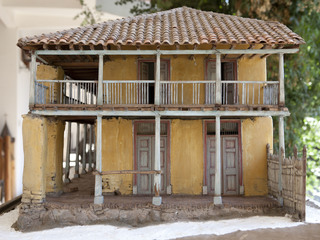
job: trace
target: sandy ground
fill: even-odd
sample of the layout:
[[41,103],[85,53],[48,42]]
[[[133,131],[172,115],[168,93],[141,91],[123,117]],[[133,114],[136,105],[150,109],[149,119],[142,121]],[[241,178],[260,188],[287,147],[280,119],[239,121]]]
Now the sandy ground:
[[23,233],[15,231],[11,226],[17,220],[18,214],[18,208],[1,216],[0,217],[0,240],[19,240],[17,239],[48,240],[65,239],[72,240],[93,239],[97,240],[102,239],[128,239],[132,240],[139,239],[193,239],[239,239],[243,240],[248,239],[291,239],[320,239],[320,208],[316,206],[313,207],[307,206],[307,216],[306,223],[293,222],[287,217],[275,217],[259,216],[247,218],[214,221],[194,222],[180,222],[155,225],[137,228],[129,227],[105,225],[77,226],[53,229],[36,232]]

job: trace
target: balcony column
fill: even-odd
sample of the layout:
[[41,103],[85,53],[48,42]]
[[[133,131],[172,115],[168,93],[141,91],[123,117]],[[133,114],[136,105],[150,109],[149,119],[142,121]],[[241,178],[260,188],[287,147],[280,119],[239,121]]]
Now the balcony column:
[[[96,170],[99,172],[103,171],[102,170],[102,146],[102,118],[101,116],[97,116],[97,131],[96,150]],[[96,176],[95,174],[95,191],[94,204],[103,204],[104,200],[102,193],[102,176],[97,174]]]
[[221,82],[221,56],[218,52],[216,55],[216,90],[215,94],[216,94],[215,98],[215,102],[217,105],[221,105],[222,104],[221,93],[222,89]]
[[35,104],[35,89],[36,71],[36,56],[33,51],[31,54],[31,63],[30,80],[29,98],[29,106],[31,106]]
[[156,71],[155,88],[155,97],[154,101],[155,105],[160,105],[160,54],[161,53],[157,52],[156,59]]
[[65,170],[65,174],[64,183],[70,183],[71,181],[69,177],[70,171],[70,157],[71,139],[71,122],[69,121],[68,120],[66,129],[67,133],[67,140],[66,151],[66,155],[65,162],[66,160]]
[[[154,166],[154,170],[159,171],[161,170],[160,159],[160,115],[156,115],[155,124],[155,151]],[[152,200],[152,204],[159,206],[162,202],[162,199],[160,195],[161,185],[161,174],[155,174],[154,177],[154,189],[155,195]]]
[[221,146],[220,140],[221,142],[220,133],[220,116],[216,116],[215,129],[215,179],[214,198],[214,205],[220,205],[222,204],[221,191],[221,148],[220,146]]
[[92,154],[93,156],[92,151],[92,130],[93,126],[94,125],[90,124],[89,131],[89,147],[90,145],[89,150],[89,163],[88,172],[91,172],[93,170],[92,165]]
[[284,55],[283,53],[279,53],[279,72],[278,76],[279,84],[279,106],[285,107],[285,95],[284,78]]
[[78,178],[80,177],[79,170],[79,137],[80,129],[80,125],[81,124],[77,123],[76,134],[76,152],[75,167],[75,171],[74,178]]
[[279,195],[278,200],[281,206],[283,206],[282,187],[282,163],[283,159],[285,156],[285,149],[284,130],[284,118],[285,117],[281,116],[279,118],[279,171],[278,180],[279,178],[278,185]]
[[98,92],[97,101],[97,105],[103,105],[103,56],[101,53],[99,56],[99,61],[98,78]]
[[84,129],[83,144],[82,159],[82,170],[81,174],[85,174],[86,172],[86,151],[87,135],[87,124],[84,124]]

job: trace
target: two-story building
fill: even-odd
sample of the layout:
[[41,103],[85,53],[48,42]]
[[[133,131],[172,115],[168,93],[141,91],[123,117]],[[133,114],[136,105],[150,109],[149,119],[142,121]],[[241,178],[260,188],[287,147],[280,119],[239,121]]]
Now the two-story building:
[[[266,144],[273,144],[273,126],[272,117],[279,117],[279,132],[280,147],[284,147],[284,134],[283,119],[290,114],[285,106],[284,55],[299,52],[299,45],[305,43],[302,38],[279,22],[264,21],[208,12],[183,7],[167,11],[116,20],[39,36],[20,39],[17,46],[31,53],[30,113],[24,116],[23,132],[25,161],[23,203],[32,205],[44,203],[47,193],[58,193],[62,191],[62,169],[63,149],[65,122],[77,122],[81,124],[95,124],[96,166],[94,204],[103,204],[105,193],[116,190],[125,195],[153,195],[153,204],[161,205],[162,194],[183,195],[212,195],[214,204],[222,204],[222,196],[239,195],[250,196],[267,195],[267,175]],[[278,70],[278,81],[267,80],[266,62],[269,55],[277,55],[279,59]],[[78,168],[82,161],[77,161]]]

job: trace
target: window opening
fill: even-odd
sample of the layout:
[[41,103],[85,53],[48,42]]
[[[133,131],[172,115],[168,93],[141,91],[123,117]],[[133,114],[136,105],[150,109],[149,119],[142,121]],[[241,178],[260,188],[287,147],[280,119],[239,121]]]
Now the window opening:
[[[238,135],[238,129],[239,123],[237,122],[221,122],[220,129],[220,135]],[[211,123],[207,123],[207,135],[215,135],[215,131],[216,123],[214,122],[209,122]]]

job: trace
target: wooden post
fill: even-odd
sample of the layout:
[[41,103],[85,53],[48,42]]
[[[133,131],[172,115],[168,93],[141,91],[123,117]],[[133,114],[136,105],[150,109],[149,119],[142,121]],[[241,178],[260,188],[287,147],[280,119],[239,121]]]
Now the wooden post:
[[279,86],[279,106],[285,106],[285,95],[284,78],[284,55],[283,53],[279,53]]
[[29,106],[33,106],[35,103],[35,89],[36,71],[36,56],[32,51],[31,56],[31,63],[30,80],[29,98]]
[[76,149],[75,170],[74,178],[78,178],[80,177],[79,170],[79,138],[80,128],[80,124],[78,123],[77,122],[76,138]]
[[81,174],[85,174],[86,172],[86,149],[87,133],[87,124],[84,124],[84,129],[83,144],[82,159],[82,170]]
[[306,208],[305,210],[306,204],[306,177],[307,159],[307,152],[306,145],[304,145],[303,150],[302,161],[303,166],[302,171],[302,178],[303,178],[301,182],[302,182],[302,191],[303,195],[301,205],[302,205],[301,218],[302,221],[305,221],[306,215]]
[[[96,150],[96,170],[100,172],[102,171],[102,145],[101,147],[102,141],[102,118],[101,116],[97,116],[97,131]],[[101,204],[105,201],[104,200],[102,193],[102,176],[100,175],[95,175],[95,191],[94,204]]]
[[4,147],[5,165],[5,179],[4,177],[5,183],[5,200],[6,202],[12,199],[12,189],[11,180],[12,176],[11,175],[12,171],[11,166],[11,153],[10,148],[11,140],[11,136],[5,136],[4,139]]
[[70,156],[71,140],[71,122],[67,122],[67,137],[66,156],[65,161],[66,159],[65,172],[65,177],[64,182],[66,183],[70,183],[71,181],[69,177],[70,169]]
[[160,53],[158,52],[156,56],[156,72],[155,87],[154,91],[155,97],[154,101],[155,105],[159,105],[160,103]]
[[[154,169],[155,171],[159,171],[161,170],[160,159],[160,115],[156,115],[155,122],[155,148]],[[162,202],[162,198],[160,197],[161,183],[161,174],[155,174],[154,177],[154,191],[155,195],[152,200],[152,204],[160,206]]]
[[90,125],[89,130],[89,147],[90,145],[89,150],[89,163],[88,172],[91,172],[93,170],[92,165],[92,129],[93,125]]
[[279,193],[278,200],[281,206],[283,206],[282,187],[282,161],[283,161],[285,157],[285,153],[284,134],[284,121],[283,116],[280,116],[279,119],[279,166],[278,185],[278,189]]
[[216,116],[216,120],[215,125],[216,123],[215,136],[215,180],[214,199],[214,204],[216,205],[220,205],[222,204],[221,191],[221,179],[222,181],[221,174],[221,147],[220,140],[221,142],[220,133],[220,116]]
[[101,53],[99,56],[99,62],[98,79],[98,92],[97,101],[97,105],[103,105],[103,56]]
[[218,105],[220,105],[222,104],[221,93],[221,88],[222,90],[221,83],[221,56],[218,52],[218,54],[216,54],[216,94],[216,99],[215,103]]

